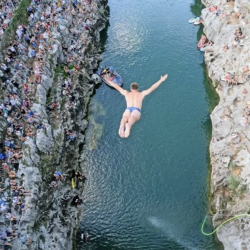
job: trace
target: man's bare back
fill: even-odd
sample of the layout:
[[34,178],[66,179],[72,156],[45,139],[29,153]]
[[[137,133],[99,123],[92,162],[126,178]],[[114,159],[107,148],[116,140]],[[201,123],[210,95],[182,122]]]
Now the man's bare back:
[[142,102],[145,96],[144,95],[143,96],[141,92],[137,91],[136,92],[134,91],[130,91],[132,92],[127,91],[126,95],[125,93],[125,98],[127,105],[127,107],[136,107],[141,109],[142,105]]
[[158,88],[161,83],[167,79],[168,75],[164,75],[166,76],[161,76],[160,80],[158,81],[154,84],[148,89],[141,92],[139,92],[139,87],[137,83],[132,83],[130,87],[130,91],[125,90],[116,84],[111,81],[108,77],[105,77],[105,79],[111,86],[119,91],[125,97],[127,105],[127,107],[125,111],[121,120],[119,131],[118,134],[119,132],[120,137],[125,138],[129,137],[131,126],[132,128],[133,124],[139,120],[141,116],[141,112],[142,104],[144,97],[148,95],[152,92],[157,88]]

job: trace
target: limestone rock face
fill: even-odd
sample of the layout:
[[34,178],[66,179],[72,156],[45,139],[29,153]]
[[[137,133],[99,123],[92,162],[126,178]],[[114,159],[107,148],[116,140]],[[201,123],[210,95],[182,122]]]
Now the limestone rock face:
[[46,90],[43,85],[38,85],[37,88],[37,94],[38,102],[43,105],[47,104],[46,103],[46,92],[47,94]]
[[[205,61],[209,75],[216,87],[216,90],[220,98],[220,102],[211,114],[212,126],[213,124],[212,140],[210,146],[210,152],[212,168],[211,187],[213,198],[211,203],[211,207],[214,213],[213,220],[214,226],[217,226],[224,221],[229,218],[239,214],[247,214],[250,210],[250,161],[250,134],[249,123],[250,119],[248,111],[250,107],[249,97],[250,89],[250,71],[246,70],[250,65],[250,56],[249,52],[250,44],[250,2],[245,0],[237,0],[229,2],[220,0],[202,0],[206,7],[202,12],[202,17],[204,21],[204,32],[208,39],[215,44],[205,47]],[[223,244],[225,250],[236,250],[249,249],[250,243],[250,217],[245,216],[234,220],[223,226],[217,233],[219,239]],[[244,36],[236,41],[235,39],[236,29],[241,27]],[[228,75],[230,82],[232,78],[237,80],[238,84],[235,85],[228,82]],[[208,9],[214,6],[218,6],[218,11],[213,11]]]
[[37,133],[36,141],[36,145],[39,150],[44,153],[48,153],[52,151],[54,145],[54,141],[52,137],[52,134],[51,127],[48,123],[47,125],[44,121],[45,130],[39,130]]
[[[67,7],[70,11],[69,15],[59,12],[56,17],[58,24],[50,27],[51,36],[47,38],[44,34],[44,39],[48,46],[42,61],[42,71],[37,58],[32,59],[24,55],[19,58],[23,65],[24,69],[18,78],[21,86],[30,77],[28,68],[33,68],[35,74],[42,78],[38,82],[30,84],[29,95],[32,110],[34,114],[34,120],[28,124],[25,121],[25,128],[30,127],[34,131],[34,135],[29,135],[22,145],[23,156],[19,163],[17,176],[25,190],[29,190],[31,195],[24,198],[29,207],[19,215],[20,219],[19,228],[21,234],[34,241],[30,244],[22,244],[20,239],[14,240],[12,249],[22,250],[26,249],[35,250],[69,250],[74,248],[74,243],[82,209],[81,206],[72,205],[72,201],[77,195],[81,197],[83,192],[83,183],[74,177],[75,186],[72,185],[72,171],[84,173],[83,148],[85,141],[85,131],[88,125],[87,117],[88,105],[96,83],[101,82],[97,75],[92,74],[98,68],[98,64],[101,59],[99,54],[100,48],[100,32],[105,26],[107,19],[106,0],[93,0],[91,1],[78,1],[78,5],[82,4],[83,6],[73,7],[72,1],[68,1]],[[33,18],[27,26],[28,30],[35,30],[36,23],[41,20],[49,5],[47,0],[40,0],[41,4],[37,7]],[[50,187],[55,171],[61,171],[66,179],[58,182],[58,186],[54,188]],[[7,122],[1,115],[0,120],[0,131],[6,131]],[[57,107],[50,109],[53,102]],[[69,60],[69,55],[74,56],[73,60]],[[90,19],[86,26],[86,18]],[[64,67],[72,71],[68,73]],[[28,46],[25,42],[26,50],[28,50]],[[65,87],[66,83],[71,87]]]

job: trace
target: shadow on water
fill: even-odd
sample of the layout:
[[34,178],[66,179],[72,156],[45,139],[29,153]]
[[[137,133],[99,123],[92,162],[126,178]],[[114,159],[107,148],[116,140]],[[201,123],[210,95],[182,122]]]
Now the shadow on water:
[[[108,30],[110,26],[109,18],[110,16],[110,8],[108,5],[106,8],[108,20],[107,21],[105,27],[100,33],[100,53],[101,55],[104,51],[105,52],[106,45],[108,38]],[[91,97],[95,96],[96,92],[98,89],[99,88],[100,88],[102,84],[97,84],[99,85],[96,85]],[[101,62],[99,62],[98,64],[98,68],[99,66]],[[94,70],[95,73],[98,69],[95,69],[97,70]]]
[[[191,12],[195,15],[193,16],[200,17],[201,15],[202,9],[205,8],[205,4],[204,6],[201,2],[201,0],[196,0],[193,2],[195,3],[191,5],[190,8]],[[197,41],[199,41],[199,38],[200,40],[202,33],[203,35],[203,30],[204,26],[202,24],[201,26],[200,24],[199,29],[197,33]]]
[[205,63],[203,61],[202,66],[204,69],[204,79],[203,83],[206,93],[206,100],[209,105],[209,112],[212,113],[213,109],[218,105],[219,101],[219,96],[216,91],[214,87],[211,79],[209,78]]
[[199,41],[203,33],[203,28],[205,27],[201,24],[199,27],[199,29],[197,33],[197,43]]
[[102,118],[106,115],[106,111],[102,105],[101,103],[100,103],[96,100],[92,100],[91,104],[89,105],[88,116],[88,121],[89,123],[88,128],[85,134],[86,138],[86,139],[88,142],[88,148],[89,150],[93,150],[97,148],[99,139],[100,139],[103,133],[104,127],[104,126],[102,123]]
[[190,7],[191,12],[196,16],[199,17],[201,14],[203,8],[205,8],[205,5],[202,4],[201,0],[194,0],[194,2]]
[[[104,52],[105,50],[106,43],[108,39],[108,29],[110,25],[109,19],[106,23],[105,27],[100,33],[100,37],[101,51]],[[109,18],[110,16],[110,8],[111,7],[107,6],[106,10],[108,14],[107,15]]]
[[210,170],[211,166],[210,164],[209,147],[212,135],[212,123],[210,117],[210,115],[215,107],[218,105],[219,101],[219,97],[212,83],[212,80],[209,78],[205,63],[204,62],[200,65],[203,67],[204,71],[204,78],[203,83],[206,94],[206,96],[205,98],[208,104],[209,110],[209,114],[204,120],[202,127],[206,135],[207,143],[207,153],[208,151],[207,158],[207,162]]

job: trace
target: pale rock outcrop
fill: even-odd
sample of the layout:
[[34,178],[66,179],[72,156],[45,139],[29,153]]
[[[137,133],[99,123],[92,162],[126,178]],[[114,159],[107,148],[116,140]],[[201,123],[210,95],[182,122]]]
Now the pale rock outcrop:
[[[250,65],[250,17],[249,13],[250,7],[250,2],[245,0],[235,0],[235,2],[228,2],[225,0],[202,0],[207,7],[202,12],[202,17],[204,21],[204,32],[209,40],[215,43],[211,46],[207,46],[205,50],[205,62],[207,66],[209,76],[212,80],[220,97],[220,101],[217,107],[212,111],[211,118],[213,127],[212,140],[210,146],[210,152],[212,169],[211,184],[211,191],[212,195],[211,208],[213,212],[213,223],[215,227],[230,217],[240,214],[246,214],[250,212],[250,135],[249,124],[250,120],[246,111],[246,106],[248,105],[250,90],[250,71],[243,74],[243,68]],[[234,220],[223,226],[217,233],[218,238],[223,244],[225,250],[245,250],[250,249],[250,217],[245,216]],[[227,72],[238,77],[238,85],[232,85],[225,81],[224,77]],[[239,42],[235,42],[235,31],[241,26],[244,37]],[[209,11],[209,7],[218,6],[218,11]],[[227,44],[228,49],[222,49]]]

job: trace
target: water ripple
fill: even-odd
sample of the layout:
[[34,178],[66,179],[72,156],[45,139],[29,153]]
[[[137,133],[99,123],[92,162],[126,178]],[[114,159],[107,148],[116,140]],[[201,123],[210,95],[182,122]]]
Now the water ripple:
[[[203,218],[207,211],[207,139],[209,134],[207,120],[203,117],[209,117],[209,90],[204,79],[203,56],[196,48],[198,28],[188,24],[187,20],[194,15],[190,11],[191,0],[136,0],[110,0],[111,11],[110,16],[110,23],[102,65],[114,65],[124,79],[124,88],[128,89],[131,82],[137,81],[142,91],[158,80],[161,74],[168,73],[170,78],[144,101],[141,120],[133,127],[130,138],[126,140],[119,138],[117,133],[121,117],[126,106],[123,97],[116,91],[103,84],[98,89],[91,103],[90,113],[102,127],[101,137],[95,136],[97,148],[93,150],[87,146],[85,152],[85,172],[87,179],[84,194],[84,203],[83,220],[80,227],[79,233],[87,229],[90,235],[90,241],[87,245],[79,242],[78,249],[117,250],[188,250],[220,250],[214,238],[204,238],[200,232],[200,226]],[[89,131],[96,135],[97,131]]]

